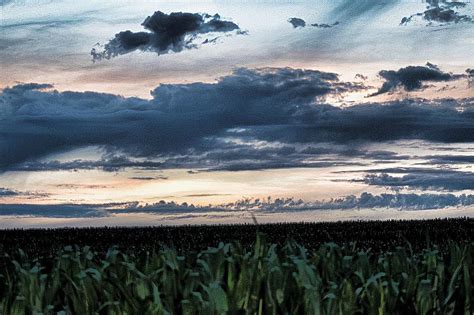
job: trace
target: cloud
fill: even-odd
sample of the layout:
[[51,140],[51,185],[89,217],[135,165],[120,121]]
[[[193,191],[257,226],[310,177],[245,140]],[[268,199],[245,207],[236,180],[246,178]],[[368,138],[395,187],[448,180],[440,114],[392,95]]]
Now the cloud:
[[[244,164],[251,169],[310,166],[307,160],[311,156],[304,152],[307,147],[330,143],[355,146],[361,143],[411,139],[450,143],[474,141],[474,99],[404,100],[382,103],[371,103],[342,108],[325,103],[327,97],[366,89],[364,85],[357,83],[341,82],[336,74],[311,70],[282,68],[247,69],[243,68],[212,83],[163,84],[152,91],[152,99],[127,98],[111,94],[88,92],[61,92],[46,90],[50,85],[29,84],[5,88],[0,94],[0,171],[12,170],[35,171],[61,169],[82,169],[101,168],[106,171],[115,171],[125,168],[152,169],[174,167],[221,169],[242,169]],[[55,162],[52,154],[90,146],[97,147],[107,153],[100,159],[95,161],[79,160]],[[312,159],[313,167],[324,163],[344,163],[339,160],[325,161]]]
[[423,82],[439,82],[456,80],[465,76],[443,72],[435,65],[428,62],[425,66],[407,66],[396,71],[392,70],[383,70],[379,72],[379,76],[385,81],[380,89],[375,93],[370,96],[378,95],[396,90],[398,88],[402,87],[404,90],[409,91],[419,90],[424,88]]
[[445,190],[449,191],[462,190],[470,190],[474,189],[474,173],[470,172],[464,172],[446,169],[423,169],[413,170],[408,169],[400,171],[410,172],[409,173],[400,177],[398,176],[393,176],[388,173],[389,171],[379,174],[368,174],[362,181],[367,184],[395,188],[395,189],[404,188],[414,188],[424,190]]
[[474,156],[470,155],[432,155],[428,156],[424,156],[423,158],[427,159],[430,161],[423,164],[430,164],[428,165],[437,164],[450,164],[448,165],[457,164],[474,164]]
[[324,207],[331,209],[347,209],[366,208],[370,209],[375,208],[392,208],[417,210],[436,209],[448,207],[465,206],[469,206],[474,204],[474,195],[467,195],[463,194],[459,196],[452,194],[403,194],[399,193],[395,194],[384,194],[376,195],[365,192],[358,197],[354,196],[349,196],[342,198],[333,199],[323,204]]
[[390,208],[412,210],[417,210],[436,209],[448,207],[467,206],[474,204],[474,195],[434,194],[384,194],[376,195],[368,192],[364,192],[358,196],[351,195],[343,197],[311,202],[306,202],[300,199],[288,198],[277,198],[273,199],[269,197],[264,199],[256,198],[245,198],[234,202],[211,206],[198,206],[186,203],[179,204],[174,202],[161,201],[153,204],[141,205],[137,203],[115,210],[109,210],[113,214],[127,213],[153,213],[157,214],[184,213],[224,212],[229,213],[237,211],[242,211],[284,213],[299,211],[324,210],[348,210],[364,208],[368,209],[379,208]]
[[322,24],[315,23],[311,24],[311,26],[319,28],[331,28],[340,24],[337,20],[336,22],[335,22],[331,24],[321,23]]
[[6,188],[4,188],[0,187],[0,198],[4,197],[8,197],[17,196],[21,194],[17,191]]
[[234,202],[217,205],[201,206],[185,203],[179,203],[172,201],[161,201],[150,204],[141,204],[137,202],[101,204],[0,204],[0,216],[25,216],[59,218],[89,218],[114,216],[122,214],[141,213],[162,215],[175,214],[189,215],[219,213],[231,216],[237,213],[249,211],[261,213],[288,213],[300,211],[339,210],[386,208],[409,210],[416,210],[437,209],[451,207],[474,206],[474,195],[434,194],[406,194],[398,193],[377,195],[365,192],[357,196],[351,195],[343,197],[311,202],[289,198],[242,199]]
[[[208,137],[215,137],[229,129],[244,126],[259,126],[288,124],[300,106],[308,107],[317,100],[328,96],[363,89],[362,85],[340,82],[336,74],[316,71],[285,68],[271,69],[237,69],[233,74],[219,79],[217,83],[167,84],[161,85],[152,92],[154,98],[150,101],[136,98],[125,98],[117,95],[89,92],[63,92],[39,90],[52,87],[44,84],[19,85],[4,89],[0,95],[1,108],[0,119],[5,122],[0,127],[0,169],[55,153],[86,146],[100,146],[111,152],[122,151],[126,155],[108,155],[95,166],[111,166],[110,171],[130,163],[128,157],[151,157],[185,150],[198,145],[205,147]],[[157,166],[159,161],[148,166],[146,162],[133,161],[137,167]],[[70,162],[69,169],[75,169],[82,161]],[[42,164],[45,169],[54,167],[55,161]]]
[[429,1],[429,5],[425,11],[421,13],[417,13],[407,17],[403,17],[401,21],[400,25],[406,25],[411,22],[412,22],[415,17],[422,17],[425,21],[430,22],[427,24],[432,26],[433,22],[442,23],[450,23],[471,22],[473,21],[472,17],[465,15],[460,14],[452,8],[457,8],[464,7],[467,3],[459,2],[435,1]]
[[205,197],[222,196],[228,196],[232,194],[211,193],[202,193],[200,194],[190,194],[182,196],[184,197]]
[[[207,14],[175,12],[167,14],[157,10],[152,16],[148,16],[141,25],[148,31],[141,32],[133,32],[128,30],[117,33],[114,38],[104,45],[101,51],[95,48],[90,51],[94,61],[111,58],[138,50],[145,51],[154,52],[159,55],[166,54],[170,52],[180,52],[186,49],[196,48],[200,45],[196,43],[198,36],[203,34],[226,33],[240,30],[239,26],[233,22],[224,20],[217,14],[212,16]],[[212,39],[206,39],[202,44],[215,41],[216,37]],[[244,32],[237,32],[240,34]]]
[[0,0],[0,6],[8,5],[9,4],[14,2],[16,0]]
[[365,81],[369,78],[368,77],[362,74],[359,73],[355,75],[355,79],[359,79],[360,80]]
[[[287,20],[291,25],[292,23],[293,28],[303,28],[307,25],[304,19],[294,17]],[[337,25],[339,25],[339,22],[336,22],[332,24],[327,24],[323,23],[319,24],[317,23],[309,24],[313,27],[320,28],[331,28]]]
[[34,172],[41,171],[55,171],[59,170],[68,171],[87,170],[100,169],[106,172],[115,172],[127,168],[132,168],[146,170],[151,170],[158,169],[163,167],[163,163],[149,160],[141,160],[131,159],[122,155],[107,154],[99,160],[86,160],[78,159],[70,161],[62,161],[54,160],[45,162],[37,161],[30,161],[13,166],[8,169],[10,171],[30,171]]
[[0,204],[0,216],[30,216],[39,217],[62,218],[76,218],[99,217],[109,216],[100,206],[94,205],[85,205],[63,204],[47,204],[43,205],[37,204]]
[[[181,168],[198,169],[202,171],[237,171],[291,168],[312,168],[357,165],[367,165],[361,162],[347,161],[346,156],[358,156],[366,158],[384,158],[388,160],[396,158],[392,155],[374,152],[367,152],[351,150],[331,149],[315,149],[311,147],[305,147],[298,150],[294,147],[286,146],[275,147],[261,143],[258,148],[250,144],[232,144],[216,141],[211,147],[203,148],[194,148],[187,153],[182,155],[162,157],[160,162],[148,160],[138,161],[121,156],[104,158],[97,160],[75,160],[67,162],[62,162],[54,160],[48,162],[34,161],[22,163],[8,168],[9,171],[23,172],[34,171],[71,171],[99,169],[108,172],[116,172],[128,168],[144,170],[155,170]],[[130,179],[145,180],[166,179],[166,177],[152,176],[141,177],[137,176]],[[342,156],[329,159],[325,157],[318,161],[317,157],[330,154],[338,154]]]
[[46,193],[37,192],[33,191],[20,191],[2,187],[0,187],[0,199],[2,198],[15,197],[25,197],[29,199],[39,197],[47,197],[50,195]]
[[468,68],[467,70],[466,68],[467,79],[468,77],[468,83],[470,87],[474,86],[474,69],[472,69]]
[[451,9],[446,9],[437,7],[430,9],[426,10],[423,14],[424,19],[430,22],[434,22],[447,23],[452,22],[456,23],[463,22],[468,22],[472,21],[472,18],[466,15],[461,15]]
[[293,28],[304,27],[306,26],[306,22],[303,19],[294,17],[287,20],[291,25],[292,23]]
[[338,5],[334,7],[329,14],[334,20],[340,21],[347,25],[354,21],[359,20],[359,19],[364,20],[372,18],[379,15],[384,12],[397,5],[396,1],[365,0],[355,1],[351,0],[345,0],[338,2]]
[[74,190],[79,189],[100,189],[111,188],[112,186],[100,184],[58,184],[53,186],[63,189],[70,189]]
[[165,176],[132,176],[134,177],[130,177],[130,179],[144,181],[161,180],[166,180],[169,178]]

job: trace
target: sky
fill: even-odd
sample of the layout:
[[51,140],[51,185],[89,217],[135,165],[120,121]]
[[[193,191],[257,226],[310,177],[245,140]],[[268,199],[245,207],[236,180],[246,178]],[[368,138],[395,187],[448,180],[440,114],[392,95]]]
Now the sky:
[[474,3],[443,1],[381,1],[377,0],[295,1],[134,1],[2,0],[0,10],[0,228],[15,227],[190,224],[253,222],[253,216],[260,222],[350,220],[474,216]]

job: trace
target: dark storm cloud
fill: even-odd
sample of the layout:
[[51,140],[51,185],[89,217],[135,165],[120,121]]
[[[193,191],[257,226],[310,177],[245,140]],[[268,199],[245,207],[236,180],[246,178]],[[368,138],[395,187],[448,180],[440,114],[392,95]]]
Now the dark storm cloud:
[[434,1],[428,1],[429,5],[425,11],[420,13],[417,13],[407,17],[403,17],[400,24],[402,25],[406,25],[412,21],[415,17],[422,17],[425,21],[430,22],[427,24],[432,26],[433,22],[440,23],[450,23],[471,22],[473,21],[472,17],[465,15],[460,14],[453,9],[462,7],[466,6],[466,3],[460,2]]
[[[327,96],[366,89],[360,84],[341,82],[336,74],[316,71],[285,68],[267,68],[258,70],[238,69],[232,74],[221,78],[215,83],[163,84],[152,91],[153,99],[147,100],[93,92],[61,92],[37,89],[51,87],[47,85],[20,85],[4,89],[0,96],[0,170],[41,170],[95,168],[113,172],[126,167],[149,169],[171,166],[186,167],[191,163],[189,157],[208,168],[242,168],[234,166],[245,162],[253,168],[299,166],[305,166],[304,148],[321,143],[337,143],[342,145],[408,139],[416,139],[449,143],[474,141],[474,100],[408,100],[360,105],[342,108],[326,104],[324,100]],[[88,146],[98,146],[107,152],[102,159],[93,162],[80,160],[65,162],[37,160],[48,155]],[[313,160],[314,165],[321,165],[323,160]],[[263,147],[253,142],[265,143]],[[229,151],[233,156],[229,160]]]
[[[179,52],[185,49],[197,48],[196,39],[200,34],[219,33],[226,33],[240,30],[239,26],[233,22],[224,20],[217,14],[212,16],[208,14],[174,12],[169,15],[157,10],[152,16],[147,17],[141,25],[148,31],[144,32],[133,32],[128,30],[117,33],[114,38],[104,45],[102,52],[93,47],[91,54],[94,61],[104,59],[108,59],[137,50],[154,52],[159,55],[171,52]],[[206,39],[202,44],[215,41],[216,37],[212,39]]]
[[[362,89],[361,85],[339,82],[337,74],[314,71],[307,71],[284,68],[255,70],[238,69],[231,75],[222,78],[215,84],[200,83],[169,85],[161,85],[152,92],[154,99],[150,101],[136,98],[124,98],[116,95],[88,92],[62,92],[37,90],[51,86],[34,84],[16,86],[4,89],[0,96],[1,108],[0,117],[3,122],[0,127],[0,169],[10,166],[53,153],[91,145],[102,146],[111,151],[121,150],[129,156],[150,157],[177,151],[183,151],[195,145],[205,142],[207,137],[214,137],[230,128],[288,124],[299,108],[310,107],[319,97]],[[108,164],[119,167],[129,162],[115,157]],[[76,162],[69,167],[74,170]]]
[[413,170],[407,169],[408,174],[401,176],[391,176],[388,172],[379,174],[368,174],[362,181],[367,184],[395,188],[414,188],[424,190],[445,190],[449,191],[462,190],[470,190],[474,189],[474,173],[468,172],[464,172],[446,169]]
[[465,76],[463,75],[459,75],[441,71],[437,66],[427,62],[426,66],[408,66],[395,71],[396,70],[383,70],[378,73],[379,76],[385,80],[381,88],[375,93],[371,95],[373,96],[393,91],[398,88],[402,88],[407,91],[419,90],[424,88],[424,82],[442,82],[456,80]]
[[294,17],[287,20],[291,25],[292,23],[293,28],[304,27],[306,26],[306,22],[303,19]]

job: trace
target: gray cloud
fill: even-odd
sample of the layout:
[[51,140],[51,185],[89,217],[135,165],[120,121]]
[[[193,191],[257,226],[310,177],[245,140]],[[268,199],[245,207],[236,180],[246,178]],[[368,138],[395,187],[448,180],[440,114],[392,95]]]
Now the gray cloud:
[[291,25],[292,23],[293,28],[304,27],[306,26],[306,22],[303,19],[294,17],[287,20]]
[[[212,16],[208,14],[174,12],[169,15],[157,10],[152,16],[147,17],[141,25],[148,31],[144,32],[133,32],[128,30],[117,33],[114,38],[104,45],[101,51],[95,48],[90,51],[94,61],[111,58],[132,52],[136,50],[155,52],[159,55],[171,52],[180,52],[185,49],[198,48],[196,41],[198,35],[213,33],[226,33],[240,30],[239,26],[233,22],[224,20],[217,14]],[[213,42],[217,38],[203,40],[202,44]]]
[[396,71],[394,70],[383,70],[379,72],[379,76],[385,80],[381,88],[375,93],[371,95],[373,96],[393,91],[400,87],[405,89],[407,91],[419,90],[424,88],[424,82],[439,82],[456,80],[465,76],[463,75],[458,75],[441,71],[437,66],[427,62],[426,66],[407,66]]
[[169,178],[165,176],[160,175],[162,176],[136,176],[130,177],[130,179],[144,181],[161,180],[166,180]]
[[428,209],[434,209],[459,206],[468,206],[474,204],[474,195],[465,195],[465,194],[458,196],[451,194],[384,194],[376,195],[369,193],[362,193],[359,197],[351,196],[332,200],[328,205],[330,204],[334,207],[339,207],[347,209],[360,208],[390,208],[413,209],[421,210]]
[[0,0],[0,6],[3,6],[14,2],[16,0]]
[[8,171],[54,171],[61,170],[70,171],[85,170],[100,169],[106,172],[115,172],[127,168],[131,168],[147,170],[152,170],[164,167],[163,163],[149,160],[134,160],[122,155],[107,154],[99,160],[85,160],[79,159],[63,162],[55,160],[46,162],[30,161],[9,167]]
[[467,70],[466,68],[467,79],[468,77],[468,82],[470,87],[474,86],[474,69],[472,69],[468,68]]
[[[354,150],[327,149],[307,147],[303,149],[297,149],[291,146],[275,147],[254,147],[250,145],[238,145],[221,142],[217,141],[209,147],[200,147],[191,149],[185,154],[181,154],[161,157],[161,163],[149,160],[139,161],[120,156],[111,156],[97,160],[75,160],[67,162],[54,161],[44,162],[35,161],[23,163],[9,167],[8,171],[49,171],[68,170],[73,171],[98,169],[108,172],[116,172],[128,168],[144,170],[149,170],[183,168],[198,169],[202,171],[233,171],[256,170],[287,168],[316,168],[320,167],[356,165],[367,165],[360,162],[347,161],[345,157],[349,156],[353,157],[358,156],[366,158],[382,158],[387,160],[396,159],[394,156],[380,152],[366,152]],[[130,179],[145,180],[167,179],[166,177],[152,176],[137,176]],[[329,159],[324,155],[337,154],[342,156]],[[318,156],[322,160],[317,160]]]
[[[0,117],[5,123],[0,126],[0,169],[53,153],[65,151],[74,148],[93,145],[101,146],[110,151],[123,151],[129,157],[151,157],[184,150],[200,145],[206,147],[207,137],[215,137],[231,128],[289,124],[299,107],[305,108],[327,95],[336,94],[362,89],[363,86],[339,81],[337,74],[314,71],[308,71],[285,68],[281,69],[261,69],[257,70],[239,69],[229,76],[221,78],[216,84],[196,83],[191,84],[161,85],[152,92],[154,98],[150,101],[136,98],[125,98],[116,95],[88,92],[60,92],[40,90],[52,87],[46,84],[26,84],[4,89],[0,95],[1,108]],[[110,165],[112,170],[129,162],[121,156],[105,156],[106,163],[99,161],[104,167]],[[49,168],[57,162],[47,162],[42,167]],[[75,169],[79,161],[71,162],[70,169]],[[147,167],[146,162],[133,162],[143,164],[135,166]]]
[[468,172],[464,172],[446,169],[402,169],[398,171],[399,173],[405,171],[409,173],[402,176],[392,176],[389,173],[397,173],[397,170],[390,172],[390,170],[380,174],[369,174],[362,180],[365,184],[389,187],[397,189],[402,188],[414,188],[424,190],[445,190],[449,191],[462,190],[470,190],[474,189],[474,173]]
[[428,1],[429,5],[425,11],[420,13],[417,13],[407,17],[403,17],[400,24],[402,25],[406,25],[411,22],[412,22],[415,17],[420,17],[426,21],[430,23],[427,24],[432,26],[433,22],[440,23],[450,23],[471,22],[473,21],[472,17],[465,15],[460,14],[452,8],[458,8],[463,7],[467,4],[463,2],[432,1]]
[[100,206],[96,205],[53,204],[39,205],[41,204],[0,204],[0,216],[29,216],[40,217],[63,218],[76,218],[99,217],[107,216],[108,214]]
[[429,156],[424,156],[423,158],[427,159],[430,161],[423,164],[430,164],[428,165],[437,164],[450,164],[448,165],[457,164],[474,164],[474,156],[470,155],[433,155]]
[[15,197],[25,197],[29,199],[39,197],[47,197],[50,195],[45,193],[32,191],[21,191],[15,190],[8,188],[0,187],[0,199],[2,198]]
[[468,206],[474,204],[474,195],[434,194],[383,194],[377,195],[365,192],[358,196],[351,195],[339,198],[310,202],[306,202],[301,199],[297,200],[293,198],[280,198],[256,199],[248,198],[229,203],[212,206],[196,206],[188,203],[178,204],[174,202],[169,202],[161,201],[157,203],[145,205],[140,205],[136,203],[131,206],[116,210],[111,210],[112,213],[184,213],[213,212],[248,211],[267,212],[284,212],[318,210],[347,210],[365,208],[369,209],[378,208],[389,208],[418,210],[433,209],[458,206]]
[[311,26],[319,28],[331,28],[340,24],[338,21],[335,22],[331,24],[321,23],[320,24],[316,23],[311,24]]
[[[303,28],[307,25],[304,19],[294,17],[287,20],[293,26],[293,28]],[[339,25],[339,22],[336,22],[332,24],[321,23],[321,24],[316,23],[310,24],[312,27],[321,28],[331,28],[337,25]]]
[[[444,142],[474,142],[474,100],[407,100],[382,103],[372,103],[342,108],[325,104],[326,96],[366,89],[362,84],[341,82],[336,74],[317,71],[285,68],[267,68],[262,69],[238,69],[232,74],[221,78],[215,83],[163,84],[152,91],[153,99],[125,98],[117,95],[89,92],[62,92],[43,90],[52,86],[39,84],[19,85],[4,89],[0,95],[0,170],[36,170],[100,168],[110,172],[129,167],[152,169],[164,167],[200,167],[187,157],[191,157],[205,167],[213,169],[243,169],[239,165],[248,164],[251,169],[269,167],[306,166],[304,147],[327,143],[355,146],[359,143],[411,139]],[[102,159],[95,161],[38,162],[38,159],[49,155],[87,146],[98,146],[107,152]],[[255,141],[265,143],[264,147],[254,146]],[[325,161],[313,161],[315,167]],[[233,156],[229,160],[229,151]]]
[[4,197],[8,197],[17,196],[21,194],[17,191],[6,188],[4,188],[0,187],[0,198]]
[[173,201],[160,201],[156,203],[142,205],[137,202],[100,204],[54,204],[49,205],[27,204],[0,204],[0,216],[27,216],[61,218],[81,218],[104,217],[122,214],[136,213],[159,214],[163,215],[170,214],[185,214],[189,215],[216,212],[231,214],[237,211],[247,211],[267,213],[285,213],[298,211],[319,210],[348,210],[364,208],[368,209],[379,208],[388,208],[410,210],[438,209],[448,207],[470,206],[474,204],[474,195],[434,194],[383,194],[377,195],[365,192],[358,196],[351,195],[333,199],[310,202],[306,202],[292,198],[244,199],[229,203],[212,206],[201,206],[185,203],[177,203]]
[[72,190],[79,189],[100,189],[111,188],[112,186],[105,185],[99,184],[58,184],[53,186],[63,189],[74,189]]

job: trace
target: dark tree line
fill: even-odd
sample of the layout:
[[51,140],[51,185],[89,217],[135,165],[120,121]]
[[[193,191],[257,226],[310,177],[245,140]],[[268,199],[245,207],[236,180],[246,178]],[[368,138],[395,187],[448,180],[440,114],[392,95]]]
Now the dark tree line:
[[253,225],[249,224],[225,225],[175,226],[143,227],[63,228],[55,229],[26,229],[0,230],[0,251],[11,252],[20,248],[29,255],[36,256],[50,256],[67,245],[90,246],[97,252],[104,252],[111,246],[117,245],[123,251],[137,253],[151,251],[163,246],[173,247],[180,251],[197,251],[218,245],[221,242],[239,241],[243,246],[250,246],[255,240],[257,231],[264,233],[268,241],[277,244],[282,244],[288,239],[292,239],[301,244],[310,250],[315,249],[325,242],[335,242],[342,245],[350,244],[360,248],[369,248],[373,251],[393,250],[398,246],[405,246],[409,243],[414,250],[425,248],[431,243],[435,243],[442,248],[451,241],[468,243],[474,241],[474,219],[465,218],[402,221],[401,220],[383,221],[306,223],[284,223]]

